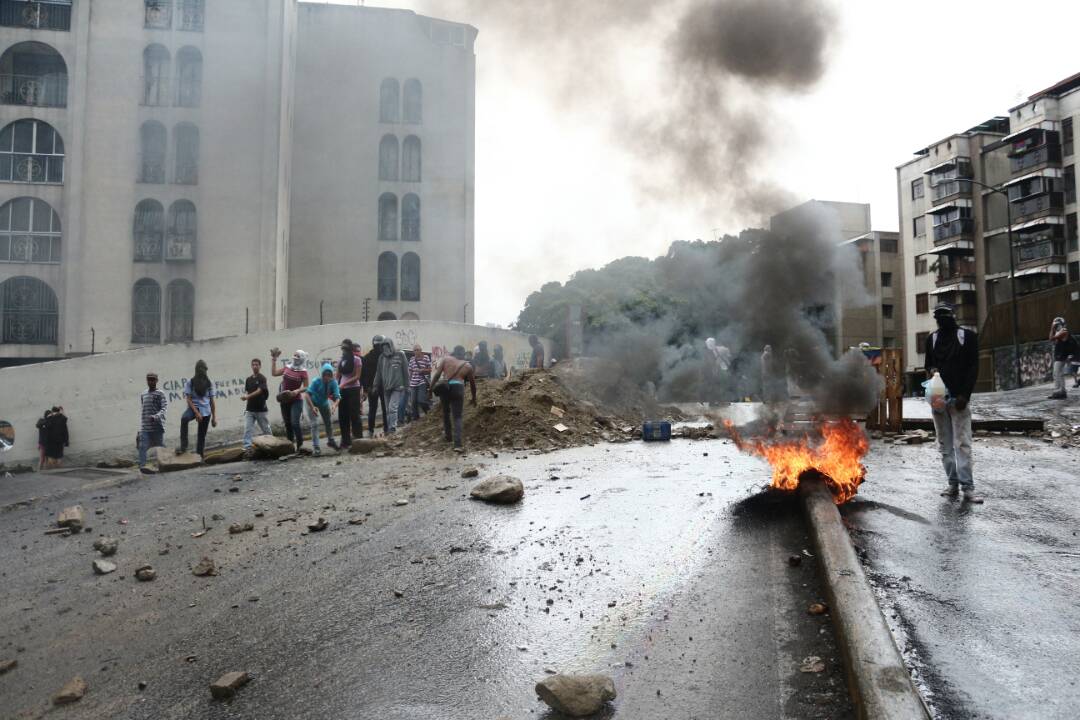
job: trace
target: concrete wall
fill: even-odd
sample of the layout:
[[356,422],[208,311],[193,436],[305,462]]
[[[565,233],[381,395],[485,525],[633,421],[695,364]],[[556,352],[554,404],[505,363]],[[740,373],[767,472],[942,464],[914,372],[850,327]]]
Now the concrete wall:
[[[15,447],[0,457],[2,463],[28,462],[37,457],[35,422],[49,406],[62,405],[69,419],[71,445],[67,452],[75,461],[110,451],[127,456],[134,452],[134,439],[140,423],[138,394],[145,388],[145,372],[156,371],[160,378],[159,386],[170,399],[166,436],[167,447],[178,443],[179,420],[184,408],[180,394],[185,380],[192,374],[196,360],[204,359],[216,384],[219,427],[210,431],[209,444],[238,437],[242,433],[244,404],[239,400],[252,357],[263,359],[263,369],[275,393],[278,381],[270,378],[270,347],[280,347],[286,357],[298,348],[309,352],[311,369],[325,361],[338,360],[341,339],[348,337],[368,349],[373,334],[389,335],[399,346],[410,348],[417,343],[438,358],[460,343],[471,350],[480,340],[503,346],[507,363],[516,368],[527,367],[531,352],[526,335],[512,331],[455,323],[421,321],[341,324],[307,327],[153,347],[17,367],[0,368],[0,419],[12,423],[16,433]],[[271,399],[272,420],[281,420]],[[548,358],[552,344],[544,339]]]

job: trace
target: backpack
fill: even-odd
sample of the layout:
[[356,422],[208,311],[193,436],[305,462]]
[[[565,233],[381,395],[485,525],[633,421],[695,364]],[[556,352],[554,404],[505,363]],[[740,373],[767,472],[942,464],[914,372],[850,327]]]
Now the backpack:
[[[957,331],[957,339],[960,345],[963,346],[965,341],[965,332],[964,328],[958,326]],[[930,348],[933,349],[936,343],[936,340],[938,335],[938,331],[934,331],[930,337]]]

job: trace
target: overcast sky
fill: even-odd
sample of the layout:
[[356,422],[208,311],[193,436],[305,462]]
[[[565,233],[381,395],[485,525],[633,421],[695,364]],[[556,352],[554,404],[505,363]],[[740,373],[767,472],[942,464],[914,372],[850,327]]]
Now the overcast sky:
[[[737,232],[754,218],[729,207],[731,189],[718,187],[713,198],[681,198],[681,184],[629,147],[626,135],[614,132],[603,89],[618,85],[621,99],[635,95],[643,106],[665,101],[654,71],[678,10],[691,0],[655,0],[650,22],[603,28],[586,8],[634,4],[629,0],[544,0],[533,3],[488,0],[405,0],[367,4],[406,8],[477,26],[476,321],[508,324],[514,320],[528,293],[550,280],[564,281],[577,269],[600,266],[623,255],[657,256],[675,239],[713,238],[716,232]],[[875,230],[897,230],[895,167],[925,145],[1002,113],[1029,95],[1079,71],[1080,2],[1055,0],[1027,4],[994,0],[907,0],[903,2],[825,0],[832,11],[824,75],[806,91],[771,90],[759,104],[771,154],[754,164],[753,173],[788,190],[794,200],[819,199],[870,202]],[[565,17],[555,23],[569,38],[562,43],[538,30],[549,18],[531,18],[515,26],[510,8],[565,7]]]

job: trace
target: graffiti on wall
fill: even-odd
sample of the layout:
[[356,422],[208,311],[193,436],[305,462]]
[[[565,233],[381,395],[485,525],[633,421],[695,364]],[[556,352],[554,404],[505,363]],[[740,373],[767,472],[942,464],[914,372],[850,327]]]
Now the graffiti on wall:
[[[1037,385],[1052,380],[1053,365],[1052,344],[1048,341],[1040,341],[1019,346],[1021,384],[1025,386]],[[1015,389],[1016,368],[1013,347],[994,348],[993,360],[995,379],[995,389],[1002,390]]]

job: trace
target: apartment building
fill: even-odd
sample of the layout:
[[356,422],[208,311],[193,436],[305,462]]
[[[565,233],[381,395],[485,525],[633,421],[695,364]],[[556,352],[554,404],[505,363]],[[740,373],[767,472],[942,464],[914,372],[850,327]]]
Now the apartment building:
[[[472,299],[472,253],[474,29],[401,11],[267,0],[0,0],[0,365],[271,330],[293,325],[396,317],[459,320]],[[421,262],[443,271],[421,276]]]
[[1080,253],[1077,246],[1075,163],[1072,123],[1080,111],[1080,73],[1034,95],[1009,111],[1009,115],[995,117],[963,132],[951,135],[916,152],[915,157],[897,168],[900,244],[906,293],[905,328],[906,368],[913,380],[920,377],[926,336],[936,328],[931,311],[940,301],[954,305],[961,325],[976,329],[982,326],[991,305],[1009,301],[1014,280],[1018,296],[1080,280]]

